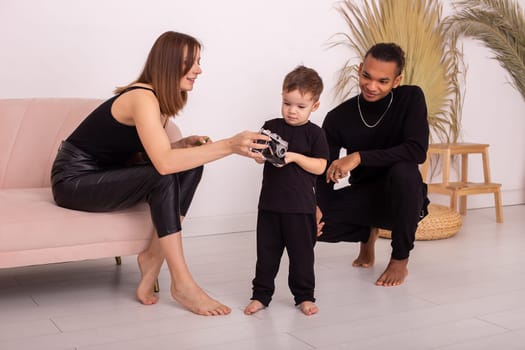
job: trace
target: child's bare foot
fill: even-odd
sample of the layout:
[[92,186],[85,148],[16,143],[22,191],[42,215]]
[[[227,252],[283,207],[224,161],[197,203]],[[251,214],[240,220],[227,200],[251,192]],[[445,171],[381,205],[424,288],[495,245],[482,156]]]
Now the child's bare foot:
[[211,316],[226,315],[232,311],[228,306],[224,305],[208,296],[198,285],[192,283],[178,288],[172,283],[171,286],[171,293],[173,298],[179,303],[187,309],[196,314],[206,316]]
[[375,259],[375,243],[379,234],[379,228],[371,228],[370,236],[367,242],[365,243],[362,242],[360,245],[360,251],[358,257],[353,261],[352,266],[356,267],[360,267],[367,268],[373,266]]
[[138,255],[137,260],[139,268],[141,275],[141,279],[136,290],[136,296],[139,301],[145,305],[152,305],[158,303],[158,296],[154,292],[154,286],[160,270],[160,266],[157,266],[158,262],[154,259],[148,257],[148,254],[143,252]]
[[305,315],[310,316],[316,314],[319,310],[315,303],[311,301],[304,301],[297,306]]
[[247,315],[251,315],[259,311],[264,309],[265,307],[260,301],[256,300],[253,300],[245,307],[244,312]]
[[407,259],[399,260],[391,259],[387,267],[383,273],[376,282],[375,284],[379,286],[383,286],[388,287],[393,286],[397,286],[403,283],[408,274],[408,268],[407,270],[408,261],[408,257]]

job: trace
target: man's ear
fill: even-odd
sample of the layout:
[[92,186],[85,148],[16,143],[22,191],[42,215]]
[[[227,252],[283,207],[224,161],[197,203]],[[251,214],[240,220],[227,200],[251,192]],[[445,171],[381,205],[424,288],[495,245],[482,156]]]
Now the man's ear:
[[399,74],[394,80],[393,88],[397,88],[400,84],[403,76],[401,75],[403,74]]

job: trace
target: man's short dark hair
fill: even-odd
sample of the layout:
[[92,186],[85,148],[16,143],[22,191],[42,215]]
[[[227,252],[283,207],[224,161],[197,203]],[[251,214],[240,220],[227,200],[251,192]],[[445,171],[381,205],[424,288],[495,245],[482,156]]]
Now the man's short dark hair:
[[405,64],[405,53],[401,47],[394,43],[377,43],[369,49],[365,55],[365,60],[369,55],[378,60],[386,62],[395,62],[398,68],[396,76],[400,75],[404,68]]

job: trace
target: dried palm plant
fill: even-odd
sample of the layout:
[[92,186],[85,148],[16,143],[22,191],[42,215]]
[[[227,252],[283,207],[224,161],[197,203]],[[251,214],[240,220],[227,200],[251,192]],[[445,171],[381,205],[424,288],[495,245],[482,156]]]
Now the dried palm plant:
[[453,35],[471,37],[480,41],[493,52],[500,64],[510,75],[512,79],[511,83],[520,93],[525,101],[525,19],[524,14],[517,2],[509,0],[464,0],[453,2],[456,13],[446,20],[446,24],[450,25]]
[[[343,16],[349,28],[349,33],[339,33],[335,36],[343,38],[332,42],[331,46],[343,45],[358,55],[358,59],[362,61],[367,50],[377,42],[394,42],[403,48],[406,54],[406,65],[403,74],[402,84],[418,85],[424,91],[427,103],[429,124],[431,129],[431,142],[435,139],[444,142],[458,141],[462,100],[461,82],[464,74],[461,48],[457,48],[455,37],[449,36],[445,29],[441,15],[442,7],[438,0],[364,0],[361,7],[355,4],[356,0],[344,0],[338,4],[337,9]],[[357,77],[358,64],[349,59],[339,73],[339,77],[335,88],[336,96],[344,100],[358,88]]]

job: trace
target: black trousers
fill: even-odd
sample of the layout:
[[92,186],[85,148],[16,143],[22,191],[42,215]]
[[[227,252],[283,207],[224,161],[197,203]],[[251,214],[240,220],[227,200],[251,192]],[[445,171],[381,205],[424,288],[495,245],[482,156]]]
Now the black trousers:
[[69,143],[64,141],[60,147],[52,168],[51,180],[54,199],[59,206],[71,209],[93,212],[108,212],[127,208],[145,200],[149,204],[153,223],[159,237],[181,231],[180,215],[185,216],[201,178],[203,170],[202,166],[187,171],[163,176],[158,173],[152,164],[114,167],[102,166],[91,156]]
[[415,234],[418,222],[428,213],[427,208],[429,202],[427,198],[427,186],[423,182],[417,164],[404,162],[399,162],[386,170],[384,176],[368,183],[355,184],[332,192],[330,202],[324,204],[321,208],[324,222],[323,233],[318,239],[319,241],[332,242],[346,241],[351,242],[366,242],[369,238],[371,226],[386,229],[392,230],[392,258],[400,260],[408,258],[410,250],[414,247]]
[[314,294],[315,281],[314,268],[314,248],[316,241],[316,223],[314,214],[296,214],[278,213],[266,211],[259,211],[257,223],[257,258],[255,278],[253,280],[253,295],[251,299],[260,301],[263,305],[268,306],[272,298],[275,288],[274,280],[278,272],[282,255],[285,247],[289,258],[289,266],[288,285],[294,297],[295,304],[297,305],[305,301],[315,301]]

